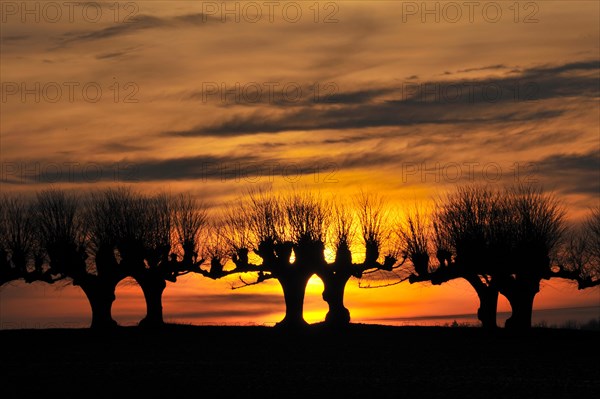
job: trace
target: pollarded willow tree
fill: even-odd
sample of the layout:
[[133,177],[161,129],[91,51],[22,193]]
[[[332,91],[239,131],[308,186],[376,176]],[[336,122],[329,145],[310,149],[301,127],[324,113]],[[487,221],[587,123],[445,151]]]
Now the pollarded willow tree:
[[580,290],[600,285],[600,207],[592,208],[582,224],[573,228],[569,232],[568,237],[563,246],[559,264],[553,269],[553,276],[567,279],[575,281]]
[[19,196],[10,197],[5,195],[0,198],[0,286],[10,281],[21,280],[30,283],[37,281],[42,281],[48,283],[53,283],[62,278],[59,274],[54,272],[44,261],[44,257],[37,232],[34,204],[23,197]]
[[433,227],[439,265],[431,270],[423,268],[417,269],[410,279],[411,282],[424,281],[440,284],[456,278],[464,278],[473,286],[480,300],[478,315],[483,327],[496,327],[497,300],[499,292],[509,300],[513,313],[506,323],[506,328],[530,328],[534,298],[539,291],[541,280],[559,276],[554,269],[560,244],[564,231],[564,212],[560,203],[553,195],[531,186],[521,186],[494,191],[480,186],[462,187],[439,202],[433,216]]
[[[498,289],[494,273],[505,260],[506,254],[503,250],[503,224],[506,217],[502,199],[499,193],[483,187],[459,187],[456,191],[437,201],[433,212],[431,229],[423,228],[424,222],[422,215],[410,216],[401,231],[404,242],[409,243],[407,251],[414,267],[414,272],[408,280],[412,283],[426,281],[438,285],[457,278],[463,278],[472,286],[478,296],[480,303],[477,315],[484,328],[495,328],[498,296]],[[429,240],[433,241],[438,265],[430,265],[428,250]]]
[[[243,227],[247,229],[247,234],[237,232],[232,236],[228,236],[226,240],[230,246],[231,256],[235,266],[233,270],[220,273],[224,275],[234,273],[254,271],[258,273],[257,280],[253,284],[269,279],[276,279],[281,285],[284,296],[286,313],[284,319],[277,325],[287,327],[301,327],[306,325],[303,315],[304,296],[308,280],[325,264],[324,249],[327,215],[321,198],[307,193],[285,197],[262,191],[250,192],[243,204],[243,210],[237,214],[230,213],[224,223],[226,227],[222,232],[231,234],[235,230]],[[250,247],[261,260],[260,264],[253,264],[249,262]],[[245,236],[246,242],[239,240]]]
[[[328,324],[337,325],[342,325],[350,323],[350,312],[344,305],[345,288],[350,278],[354,277],[359,279],[376,271],[384,271],[391,272],[401,266],[406,259],[406,255],[398,264],[398,248],[388,248],[388,252],[383,258],[383,262],[380,262],[381,254],[384,244],[389,244],[390,234],[389,210],[383,197],[362,192],[356,197],[352,208],[345,207],[339,204],[334,204],[333,220],[331,224],[330,237],[335,250],[335,260],[331,263],[327,263],[316,274],[322,279],[324,286],[323,299],[328,303],[329,309],[325,319]],[[353,262],[351,249],[355,233],[355,224],[357,223],[365,252],[364,260],[360,262]]]
[[553,265],[557,261],[558,250],[565,231],[564,217],[565,213],[559,200],[552,194],[544,193],[541,189],[530,186],[520,186],[505,191],[506,200],[504,201],[509,217],[507,223],[510,243],[507,255],[507,259],[496,272],[499,290],[509,301],[512,309],[511,317],[506,321],[506,327],[519,329],[531,327],[532,312],[534,299],[540,289],[540,282],[544,279],[549,279],[554,276]]
[[[397,259],[391,255],[386,256],[383,263],[379,263],[381,244],[385,237],[384,230],[386,222],[383,201],[374,196],[365,195],[358,202],[358,215],[366,252],[365,260],[360,263],[352,263],[351,242],[354,232],[354,209],[350,210],[329,203],[316,193],[298,192],[287,195],[277,195],[270,192],[256,191],[248,194],[235,208],[231,207],[226,213],[220,228],[235,268],[225,271],[216,263],[206,275],[213,278],[219,278],[229,274],[255,272],[258,279],[250,283],[242,280],[244,285],[256,284],[269,279],[276,279],[282,287],[286,308],[285,318],[277,325],[296,327],[307,325],[302,314],[307,283],[313,275],[319,276],[324,284],[323,298],[329,305],[326,322],[337,325],[350,323],[349,312],[344,305],[344,295],[346,284],[352,276],[361,277],[364,272],[379,269],[392,271]],[[336,249],[334,262],[327,262],[325,252],[329,235]],[[260,262],[254,265],[249,259],[250,250],[260,258]],[[330,215],[331,206],[335,209],[334,216]]]
[[86,218],[81,201],[78,197],[61,190],[48,190],[38,193],[36,204],[36,216],[41,246],[45,251],[51,270],[72,280],[73,285],[81,287],[90,304],[92,312],[92,328],[104,328],[116,325],[111,315],[111,309],[114,298],[114,284],[106,284],[105,272],[113,273],[102,266],[96,267],[94,272],[88,269],[88,247],[87,225],[83,222]]
[[148,327],[160,326],[164,324],[162,302],[162,297],[167,281],[175,282],[177,277],[192,272],[200,273],[200,266],[204,260],[198,258],[198,248],[200,237],[207,221],[206,208],[194,198],[185,193],[173,199],[165,194],[145,195],[126,188],[106,191],[105,195],[111,198],[113,208],[110,214],[110,225],[112,229],[110,236],[110,246],[120,259],[121,269],[125,277],[132,277],[141,287],[146,305],[146,316],[140,321],[140,325]]
[[80,286],[88,298],[92,311],[92,328],[106,328],[116,326],[111,313],[117,283],[130,276],[141,286],[146,302],[146,316],[140,323],[147,326],[163,325],[162,296],[167,281],[175,281],[178,276],[191,272],[199,272],[203,260],[198,258],[198,244],[202,229],[206,222],[206,209],[190,196],[185,194],[173,199],[161,194],[154,196],[140,194],[127,188],[116,188],[97,192],[85,201],[74,195],[61,190],[49,190],[38,193],[35,209],[36,230],[40,247],[49,264],[44,273],[70,278],[75,286]]
[[166,286],[166,279],[172,279],[171,251],[172,239],[172,212],[168,196],[160,194],[152,196],[133,193],[123,208],[123,215],[120,219],[121,227],[117,242],[117,249],[127,267],[128,273],[139,285],[142,290],[146,305],[146,315],[140,322],[140,326],[153,327],[163,325],[162,295]]

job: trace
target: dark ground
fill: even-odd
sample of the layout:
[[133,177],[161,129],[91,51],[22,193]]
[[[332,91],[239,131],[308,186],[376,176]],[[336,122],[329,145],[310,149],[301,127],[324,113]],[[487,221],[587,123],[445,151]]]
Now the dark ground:
[[267,327],[247,327],[169,326],[159,331],[146,331],[130,327],[102,333],[86,330],[20,330],[0,331],[0,397],[71,397],[78,398],[155,397],[159,398],[192,397],[312,397],[487,398],[588,398],[600,393],[600,359],[596,353],[600,345],[600,331],[534,329],[530,332],[518,334],[503,330],[490,332],[471,327],[396,327],[369,325],[353,325],[345,331],[329,331],[317,325],[300,334]]

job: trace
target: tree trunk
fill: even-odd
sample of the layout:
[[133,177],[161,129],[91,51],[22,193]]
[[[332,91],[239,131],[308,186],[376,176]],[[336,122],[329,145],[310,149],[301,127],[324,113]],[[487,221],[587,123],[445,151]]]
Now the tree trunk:
[[113,328],[117,326],[117,324],[112,317],[112,305],[115,299],[115,293],[116,285],[105,281],[101,281],[98,277],[94,276],[86,281],[80,284],[82,289],[86,295],[90,304],[92,313],[92,318],[91,329],[102,329]]
[[483,328],[488,329],[493,329],[497,328],[497,323],[496,319],[497,315],[498,291],[497,288],[484,284],[477,275],[472,278],[465,278],[474,288],[478,296],[480,304],[477,313],[478,320],[481,322]]
[[163,278],[157,275],[147,275],[140,279],[136,279],[142,290],[145,298],[147,312],[145,317],[140,321],[139,326],[144,327],[159,327],[164,325],[162,303],[162,295],[166,287],[166,283]]
[[343,326],[350,323],[350,312],[344,305],[344,301],[345,287],[350,277],[350,274],[341,273],[331,274],[324,276],[320,276],[324,284],[323,299],[328,303],[329,309],[325,319],[325,321],[328,325],[335,326]]
[[303,317],[303,307],[306,288],[310,275],[306,276],[297,272],[291,271],[278,279],[283,289],[286,309],[285,318],[276,325],[279,327],[283,327],[295,329],[306,327],[308,324]]
[[506,320],[505,327],[508,329],[522,330],[531,328],[532,322],[532,311],[534,299],[537,293],[532,290],[516,290],[507,296],[512,309],[512,313],[510,318]]
[[480,306],[477,313],[478,318],[481,323],[483,328],[488,329],[493,329],[497,328],[497,323],[496,319],[497,315],[498,291],[492,288],[487,288],[485,291],[479,294]]

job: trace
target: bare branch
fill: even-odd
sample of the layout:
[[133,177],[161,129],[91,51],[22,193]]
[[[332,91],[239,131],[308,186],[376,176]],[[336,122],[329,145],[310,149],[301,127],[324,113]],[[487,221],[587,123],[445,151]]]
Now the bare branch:
[[366,253],[365,256],[365,264],[367,268],[375,267],[378,259],[380,255],[380,251],[383,241],[389,238],[390,232],[386,227],[388,212],[384,198],[376,194],[361,192],[356,198],[356,204],[361,231]]
[[257,277],[257,280],[253,282],[248,282],[243,279],[242,276],[238,276],[239,281],[242,282],[242,285],[238,286],[231,284],[231,289],[234,290],[247,287],[250,286],[259,284],[268,279],[270,279],[274,278],[274,276],[270,274],[266,274],[261,272],[260,271]]
[[85,261],[87,257],[86,248],[86,235],[81,217],[81,210],[78,198],[61,190],[50,189],[38,193],[36,204],[36,219],[38,223],[38,231],[41,245],[45,248],[50,260],[50,267],[53,274],[62,274],[71,277],[75,280],[87,274]]
[[425,275],[429,273],[430,231],[429,233],[428,222],[423,211],[416,208],[412,212],[408,212],[405,217],[400,223],[397,230],[397,234],[400,241],[399,246],[403,254],[410,260],[413,265],[415,272],[420,275]]
[[327,227],[329,219],[327,205],[320,195],[306,191],[294,193],[284,199],[284,207],[287,220],[287,224],[290,231],[292,242],[299,243],[304,241],[309,242],[319,242],[324,243],[326,239]]
[[175,234],[177,243],[183,257],[183,264],[187,266],[191,265],[197,262],[198,255],[201,251],[200,246],[200,241],[203,235],[205,235],[208,227],[208,214],[206,205],[189,194],[180,194],[174,201],[173,205]]

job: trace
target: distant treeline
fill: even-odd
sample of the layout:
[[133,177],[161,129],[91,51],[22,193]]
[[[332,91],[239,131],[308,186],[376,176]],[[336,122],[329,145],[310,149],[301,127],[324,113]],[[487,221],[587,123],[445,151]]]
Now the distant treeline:
[[[82,289],[91,305],[93,329],[117,326],[111,314],[117,284],[125,278],[132,277],[143,290],[147,313],[139,325],[152,327],[163,325],[162,295],[167,283],[186,273],[197,273],[214,280],[237,273],[241,286],[258,284],[268,279],[276,279],[283,289],[286,313],[279,325],[294,328],[305,326],[303,307],[306,284],[316,274],[324,283],[323,299],[330,306],[324,323],[342,327],[350,322],[350,313],[344,304],[345,287],[351,277],[371,281],[380,286],[402,282],[440,284],[460,277],[468,281],[479,297],[478,318],[484,328],[495,328],[498,296],[503,294],[511,304],[512,314],[505,327],[520,329],[531,327],[533,301],[543,279],[563,278],[575,281],[580,290],[600,283],[600,208],[592,209],[582,226],[566,227],[564,207],[554,195],[529,185],[499,189],[478,186],[463,186],[436,200],[431,210],[415,209],[394,212],[380,195],[362,192],[347,202],[325,198],[317,192],[301,191],[281,194],[268,190],[254,190],[214,212],[193,195],[144,194],[129,188],[113,188],[82,195],[56,189],[41,191],[31,201],[13,194],[0,197],[0,285],[16,280],[53,282],[65,280]],[[336,254],[331,262],[326,259],[326,246]]]

